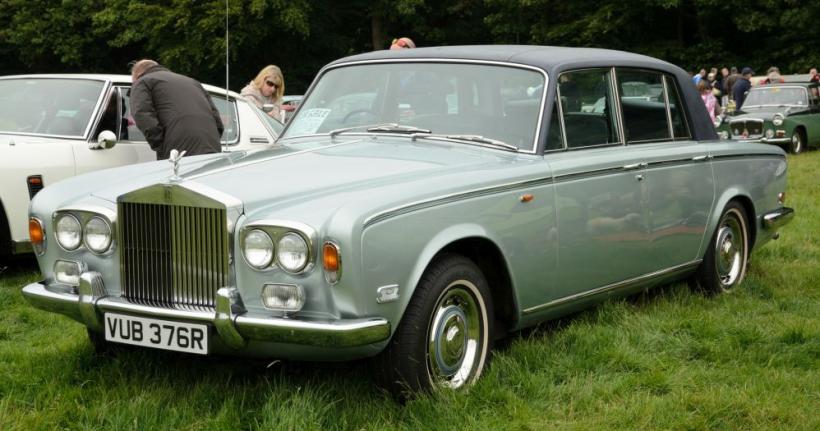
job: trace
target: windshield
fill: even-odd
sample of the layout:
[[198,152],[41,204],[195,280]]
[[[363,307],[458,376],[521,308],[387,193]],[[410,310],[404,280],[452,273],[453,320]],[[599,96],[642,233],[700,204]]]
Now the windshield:
[[16,79],[0,80],[0,132],[82,137],[85,133],[104,85],[103,81],[68,79],[34,78],[36,79]]
[[744,104],[744,107],[766,105],[790,105],[807,106],[807,94],[804,88],[796,87],[769,87],[767,88],[755,88],[750,91]]
[[532,70],[503,66],[450,63],[398,63],[394,64],[370,64],[342,67],[328,71],[321,78],[285,131],[283,138],[326,133],[339,129],[392,123],[400,127],[424,129],[438,135],[474,135],[496,140],[527,150],[533,149],[542,100],[544,75]]

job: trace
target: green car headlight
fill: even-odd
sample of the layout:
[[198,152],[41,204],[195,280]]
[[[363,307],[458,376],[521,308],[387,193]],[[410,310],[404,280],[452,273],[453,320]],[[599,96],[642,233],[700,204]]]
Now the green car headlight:
[[783,123],[784,118],[782,114],[775,114],[772,121],[773,125],[777,126],[781,126]]

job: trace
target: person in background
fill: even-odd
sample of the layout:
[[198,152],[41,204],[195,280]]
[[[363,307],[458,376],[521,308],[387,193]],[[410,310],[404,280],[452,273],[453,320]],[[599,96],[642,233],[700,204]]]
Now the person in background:
[[767,71],[767,77],[759,83],[761,84],[784,83],[785,79],[781,75],[778,67],[772,65]]
[[720,108],[717,102],[717,100],[712,91],[712,86],[706,80],[702,80],[698,83],[697,88],[702,100],[704,103],[709,114],[710,118],[713,123],[715,122],[716,116],[720,114]]
[[702,68],[698,73],[694,74],[692,78],[693,82],[696,86],[700,81],[706,77],[706,70]]
[[820,82],[820,74],[818,74],[818,72],[817,68],[812,67],[809,72],[809,82]]
[[729,74],[724,81],[724,92],[728,97],[730,101],[734,101],[733,92],[733,86],[740,77],[737,68],[733,66]]
[[243,88],[240,93],[244,98],[261,109],[265,105],[273,105],[273,109],[266,113],[270,116],[283,121],[283,116],[282,101],[285,89],[284,79],[280,68],[274,65],[268,65],[261,70],[254,79]]
[[224,128],[220,115],[211,98],[199,82],[189,77],[172,72],[153,60],[144,59],[135,63],[132,68],[132,87],[130,91],[130,108],[136,125],[144,135],[151,148],[156,152],[158,160],[168,159],[172,150],[185,151],[188,156],[221,152],[220,139]]
[[751,85],[750,78],[754,75],[754,71],[749,67],[744,67],[741,72],[741,76],[734,84],[732,88],[732,92],[735,103],[735,109],[740,110],[746,97],[747,92],[751,89]]
[[407,37],[401,37],[393,40],[389,49],[392,50],[396,50],[409,49],[416,48],[416,45],[413,40]]

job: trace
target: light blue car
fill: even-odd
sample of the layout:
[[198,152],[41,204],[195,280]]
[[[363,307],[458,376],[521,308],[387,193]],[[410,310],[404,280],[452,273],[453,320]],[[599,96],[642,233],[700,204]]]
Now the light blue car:
[[[704,289],[719,292],[736,288],[744,278],[751,251],[778,237],[778,229],[792,218],[794,211],[784,206],[787,164],[780,147],[720,141],[686,72],[670,64],[644,56],[609,50],[528,46],[474,46],[372,52],[339,60],[323,68],[273,149],[183,158],[97,172],[54,184],[38,194],[30,207],[30,233],[44,279],[22,289],[33,306],[66,315],[87,326],[91,341],[102,350],[119,343],[198,354],[221,354],[333,361],[373,356],[379,382],[396,394],[469,387],[485,369],[494,340],[516,330],[581,309],[599,301],[686,277],[695,277]],[[627,95],[620,83],[660,90],[652,100]],[[584,109],[603,99],[601,110]]]

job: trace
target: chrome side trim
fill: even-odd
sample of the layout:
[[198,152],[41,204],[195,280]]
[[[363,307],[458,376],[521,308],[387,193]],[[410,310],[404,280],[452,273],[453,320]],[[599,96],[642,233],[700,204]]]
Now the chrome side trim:
[[654,278],[671,275],[684,272],[688,270],[696,268],[700,263],[702,258],[688,263],[657,271],[630,279],[575,294],[561,298],[523,310],[523,314],[528,314],[542,310],[551,307],[571,302],[614,290],[643,282],[649,281]]
[[789,223],[795,217],[795,211],[791,208],[783,207],[763,215],[763,228],[770,230],[775,230]]
[[776,154],[772,153],[768,154],[754,153],[752,154],[736,154],[718,155],[714,155],[713,158],[715,160],[728,160],[735,159],[758,158],[770,158],[785,159],[785,154]]
[[435,197],[392,208],[375,214],[365,219],[363,223],[363,229],[390,218],[424,209],[468,199],[510,191],[526,187],[532,187],[549,184],[553,183],[553,177],[545,177],[532,180],[523,181],[488,187]]

